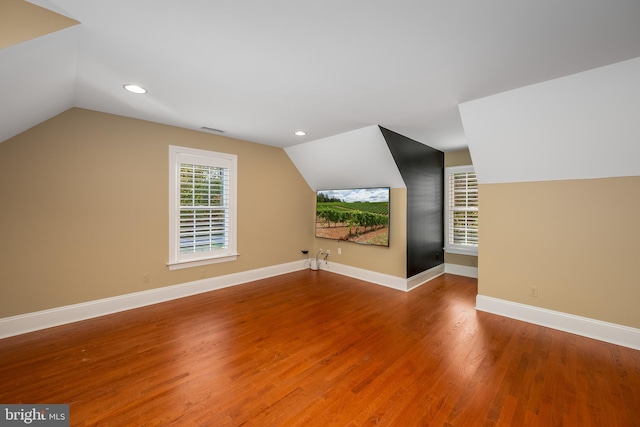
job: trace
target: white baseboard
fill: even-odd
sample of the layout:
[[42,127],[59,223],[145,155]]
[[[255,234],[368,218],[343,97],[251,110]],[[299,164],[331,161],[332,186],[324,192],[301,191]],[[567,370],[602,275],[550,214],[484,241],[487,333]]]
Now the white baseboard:
[[474,278],[478,278],[478,267],[465,266],[456,264],[446,263],[445,266],[445,273],[469,277]]
[[476,309],[479,310],[559,330],[634,349],[640,350],[640,329],[633,328],[625,326],[541,308],[486,296],[478,295],[476,299]]
[[289,263],[272,266],[175,285],[77,304],[31,313],[4,318],[0,319],[0,339],[25,333],[115,313],[180,298],[227,287],[301,270],[305,268],[303,260]]
[[399,277],[390,275],[341,264],[333,262],[326,263],[322,260],[319,264],[319,270],[324,270],[365,281],[395,289],[406,291],[406,279]]
[[445,273],[445,264],[441,264],[437,266],[406,279],[406,290],[409,291],[416,288],[421,285]]
[[437,266],[412,277],[407,279],[341,264],[333,262],[325,263],[323,260],[320,264],[320,270],[325,270],[346,276],[403,291],[409,291],[429,281],[445,272],[444,264]]

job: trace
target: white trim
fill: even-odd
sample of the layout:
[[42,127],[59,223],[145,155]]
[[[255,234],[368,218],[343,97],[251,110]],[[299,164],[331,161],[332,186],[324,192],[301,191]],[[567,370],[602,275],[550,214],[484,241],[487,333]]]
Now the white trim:
[[406,279],[399,277],[390,275],[341,264],[333,262],[325,262],[324,260],[320,260],[319,265],[319,270],[325,270],[346,276],[380,285],[399,290],[406,291]]
[[210,258],[200,259],[202,260],[183,261],[174,263],[167,263],[169,270],[174,270],[194,267],[212,264],[232,261],[236,261],[239,254],[232,254],[228,255]]
[[[446,253],[464,255],[474,256],[478,256],[478,247],[476,246],[454,245],[452,244],[446,244],[444,249]],[[448,219],[448,213],[446,217]]]
[[445,270],[444,264],[439,265],[412,277],[407,279],[382,273],[372,271],[350,266],[332,262],[326,262],[321,260],[319,264],[319,270],[325,270],[346,276],[369,282],[375,284],[403,291],[409,291],[427,282],[440,275],[444,274]]
[[546,309],[513,302],[486,296],[478,295],[476,299],[476,310],[487,312],[563,331],[634,349],[640,350],[640,329],[633,328],[625,326]]
[[296,261],[288,263],[272,266],[175,285],[77,304],[31,313],[4,318],[0,319],[0,339],[25,333],[106,315],[163,302],[201,293],[262,279],[305,269],[305,261]]
[[406,288],[408,291],[412,290],[441,275],[445,273],[445,264],[441,264],[437,266],[425,271],[411,277],[406,280]]
[[456,264],[446,263],[445,266],[445,273],[457,275],[474,278],[478,279],[478,268],[469,266],[460,265]]

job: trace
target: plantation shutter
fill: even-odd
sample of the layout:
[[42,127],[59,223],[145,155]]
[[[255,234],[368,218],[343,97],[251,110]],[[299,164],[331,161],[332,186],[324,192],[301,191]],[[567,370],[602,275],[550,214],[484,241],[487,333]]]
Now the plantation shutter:
[[456,247],[473,251],[477,251],[478,241],[478,185],[476,175],[472,168],[466,167],[461,168],[450,168],[448,175],[447,196],[448,200],[447,231],[447,246],[450,251],[454,252]]
[[213,152],[182,147],[170,146],[170,244],[169,265],[171,269],[188,267],[235,260],[237,256],[236,207],[237,155]]
[[179,250],[181,254],[195,253],[228,248],[229,240],[228,220],[229,216],[229,169],[227,168],[185,163],[180,163],[180,199],[179,228]]

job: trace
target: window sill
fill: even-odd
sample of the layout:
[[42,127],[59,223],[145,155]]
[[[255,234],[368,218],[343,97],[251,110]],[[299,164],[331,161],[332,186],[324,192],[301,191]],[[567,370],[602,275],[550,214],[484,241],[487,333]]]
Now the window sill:
[[236,254],[230,254],[213,258],[209,258],[190,260],[186,261],[172,262],[167,263],[169,270],[175,270],[200,266],[219,263],[226,262],[236,261],[239,254],[235,253]]
[[459,247],[445,247],[444,249],[446,253],[463,255],[474,256],[478,256],[478,248],[476,247],[471,248]]

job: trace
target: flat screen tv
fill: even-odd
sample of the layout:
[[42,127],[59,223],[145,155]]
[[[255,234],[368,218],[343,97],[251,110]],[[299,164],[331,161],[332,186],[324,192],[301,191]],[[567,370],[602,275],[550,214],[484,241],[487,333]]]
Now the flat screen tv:
[[390,188],[386,187],[360,188],[324,190],[317,191],[316,204],[316,216],[315,237],[372,245],[389,246]]

